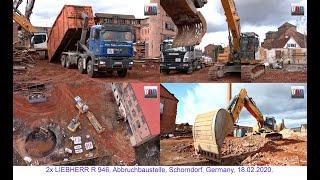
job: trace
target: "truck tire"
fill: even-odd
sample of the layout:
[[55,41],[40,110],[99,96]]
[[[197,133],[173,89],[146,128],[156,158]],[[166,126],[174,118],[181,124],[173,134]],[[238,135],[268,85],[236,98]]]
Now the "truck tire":
[[84,74],[85,73],[85,69],[83,67],[83,61],[84,60],[80,59],[78,61],[78,69],[81,74]]
[[170,72],[170,70],[162,70],[162,74],[163,73],[168,75]]
[[193,66],[189,66],[191,67],[187,70],[187,74],[192,74],[193,70]]
[[89,76],[89,77],[94,78],[97,76],[97,72],[94,71],[93,62],[92,60],[89,60],[87,64],[87,72]]
[[71,69],[71,61],[69,56],[66,56],[65,60],[66,58],[66,65],[65,65],[67,69]]
[[127,69],[123,70],[121,70],[117,71],[118,76],[123,78],[124,77],[125,77],[127,73]]
[[60,60],[61,62],[62,67],[64,67],[65,69],[66,65],[66,59],[65,55],[62,55]]

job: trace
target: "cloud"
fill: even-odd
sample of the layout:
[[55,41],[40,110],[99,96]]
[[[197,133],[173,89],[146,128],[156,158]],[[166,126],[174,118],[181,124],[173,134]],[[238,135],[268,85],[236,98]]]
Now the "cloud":
[[[104,13],[123,14],[127,14],[134,15],[138,18],[144,18],[144,5],[150,1],[146,0],[134,0],[136,1],[128,0],[115,1],[111,0],[54,0],[56,1],[48,0],[43,0],[39,1],[36,1],[34,6],[33,13],[31,16],[31,23],[35,26],[52,26],[56,18],[64,5],[73,5],[92,6],[94,13]],[[23,2],[18,9],[24,14],[25,11],[26,1]]]
[[[307,13],[307,7],[306,0],[267,0],[269,1],[261,0],[235,0],[237,10],[240,17],[241,31],[244,32],[256,32],[260,38],[260,43],[264,40],[266,32],[271,31],[276,31],[278,27],[282,25],[283,23],[288,22],[298,26],[298,31],[303,32],[306,27],[306,18],[303,18],[291,16],[290,7],[291,3],[299,3],[304,4],[305,8],[305,16]],[[203,49],[207,45],[212,43],[217,44],[223,43],[228,44],[228,38],[226,16],[225,18],[224,12],[221,1],[209,1],[203,8],[199,9],[205,17],[208,27],[207,34],[199,46]],[[214,37],[209,41],[206,37]],[[222,34],[224,36],[218,36]]]

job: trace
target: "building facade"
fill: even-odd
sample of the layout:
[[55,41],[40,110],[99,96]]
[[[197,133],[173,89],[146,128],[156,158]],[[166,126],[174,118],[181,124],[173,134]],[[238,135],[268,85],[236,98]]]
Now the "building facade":
[[176,128],[176,119],[177,109],[178,99],[171,93],[162,85],[160,85],[160,133],[162,134],[166,134],[174,132]]
[[177,32],[177,28],[174,24],[172,20],[166,13],[162,7],[160,5],[160,0],[150,0],[151,3],[157,3],[158,5],[157,14],[158,12],[157,16],[150,16],[148,19],[149,28],[148,31],[148,35],[149,39],[145,42],[148,44],[148,54],[150,58],[159,58],[160,56],[160,45],[164,39],[173,38],[176,36]]
[[307,49],[306,44],[307,36],[304,35],[297,31],[296,26],[295,26],[287,22],[278,28],[278,31],[270,31],[266,33],[266,37],[262,43],[261,42],[261,47],[264,49],[259,52],[259,59],[264,60],[272,63],[277,61],[281,61],[287,64],[291,63],[292,64],[307,64]]
[[157,86],[157,90],[159,85],[150,83],[112,83],[111,85],[114,96],[117,103],[119,107],[120,114],[124,117],[125,122],[127,122],[129,126],[130,141],[132,146],[136,147],[142,144],[159,136],[160,132],[160,117],[155,114],[160,114],[159,109],[159,102],[160,100],[159,95],[159,91],[157,91],[157,98],[144,98],[144,87],[152,85],[153,86]]

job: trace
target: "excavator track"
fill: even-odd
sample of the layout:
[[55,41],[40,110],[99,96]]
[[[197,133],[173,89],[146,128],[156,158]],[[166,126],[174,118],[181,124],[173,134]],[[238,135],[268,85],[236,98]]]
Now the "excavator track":
[[242,65],[241,68],[241,80],[244,82],[250,82],[256,79],[261,76],[261,75],[265,73],[265,66],[261,64],[256,64],[258,65]]
[[198,45],[201,41],[207,30],[207,24],[202,14],[196,9],[203,6],[208,1],[204,0],[160,0],[160,4],[162,7],[171,18],[178,29],[178,32],[173,42],[173,47],[189,46]]
[[225,65],[220,63],[216,63],[211,67],[209,69],[208,75],[210,80],[216,80],[223,77],[224,75],[224,71]]

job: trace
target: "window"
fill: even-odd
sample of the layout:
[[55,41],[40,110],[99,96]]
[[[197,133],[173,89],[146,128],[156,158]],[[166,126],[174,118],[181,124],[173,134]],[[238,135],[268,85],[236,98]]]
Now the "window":
[[133,108],[132,110],[132,116],[135,117],[137,115],[135,110]]
[[144,116],[141,116],[140,120],[140,124],[145,124],[145,121]]
[[168,30],[174,31],[174,25],[169,23],[165,23],[165,29]]
[[289,44],[288,42],[287,47],[290,48],[290,47],[295,48],[296,46],[296,44]]
[[160,106],[160,113],[162,116],[164,109],[164,101],[165,100],[161,99]]
[[140,121],[136,121],[136,126],[138,130],[141,126],[139,122]]

